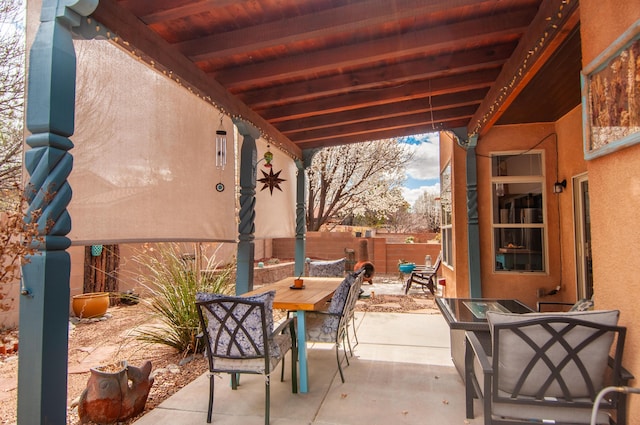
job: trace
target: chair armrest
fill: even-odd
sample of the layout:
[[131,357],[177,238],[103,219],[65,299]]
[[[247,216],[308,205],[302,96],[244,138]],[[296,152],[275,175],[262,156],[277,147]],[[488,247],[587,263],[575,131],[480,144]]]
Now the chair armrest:
[[307,317],[308,316],[319,315],[334,316],[341,317],[342,315],[342,313],[338,312],[330,312],[322,310],[315,310],[306,312]]
[[537,310],[538,312],[542,312],[541,308],[544,306],[572,306],[576,303],[566,302],[546,301],[540,301],[538,302],[537,303]]
[[273,331],[272,336],[277,335],[284,332],[287,326],[291,330],[292,334],[292,337],[295,337],[295,324],[296,318],[294,317],[290,317],[285,320]]
[[[489,355],[486,350],[486,349],[476,333],[472,332],[466,332],[465,334],[470,348],[472,349],[475,356],[478,360],[482,369],[482,370],[485,375],[493,373],[492,365],[489,359]],[[484,342],[491,343],[490,336],[488,340]]]
[[[625,386],[628,384],[628,381],[635,379],[634,375],[629,371],[622,366],[620,368],[620,377],[619,377],[621,380],[620,385]],[[608,365],[609,367],[613,367],[614,363],[614,359],[610,356],[609,355],[608,361]]]
[[[475,332],[467,331],[465,334],[466,341],[465,348],[465,364],[464,369],[466,416],[469,420],[474,418],[474,412],[473,399],[479,396],[483,398],[485,411],[490,411],[490,400],[490,389],[493,372],[487,349],[491,350],[491,337],[489,332],[481,332],[482,342]],[[477,359],[482,370],[482,380],[480,381],[475,371],[475,363],[474,358]],[[485,423],[491,423],[487,419],[487,415],[485,413]]]

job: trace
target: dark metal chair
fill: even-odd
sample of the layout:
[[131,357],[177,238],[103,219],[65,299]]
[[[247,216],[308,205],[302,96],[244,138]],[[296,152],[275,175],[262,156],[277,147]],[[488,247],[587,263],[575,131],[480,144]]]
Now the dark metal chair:
[[[483,398],[484,425],[497,424],[553,423],[558,424],[590,424],[592,409],[600,391],[609,385],[622,386],[634,377],[621,366],[626,329],[617,325],[619,312],[614,310],[564,313],[532,313],[523,315],[488,312],[487,319],[490,325],[490,332],[467,332],[467,346],[465,356],[465,377],[467,418],[474,418],[473,399],[477,396]],[[614,394],[599,405],[597,424],[626,424],[626,395]]]
[[435,280],[442,261],[442,256],[440,252],[437,258],[435,264],[431,267],[423,265],[418,265],[412,272],[405,285],[405,294],[408,294],[412,284],[420,285],[425,293],[428,289],[432,295],[435,295]]
[[353,354],[351,344],[348,337],[348,329],[354,318],[355,305],[359,297],[360,291],[365,272],[362,269],[358,272],[350,273],[343,281],[336,290],[327,311],[310,311],[306,313],[306,340],[310,342],[333,343],[335,344],[337,363],[342,382],[345,383],[340,357],[339,348],[342,344],[345,353],[344,357],[349,365],[349,360],[344,347],[346,342],[352,356]]
[[274,331],[272,307],[275,291],[270,291],[263,294],[247,297],[237,297],[214,294],[198,294],[196,302],[207,350],[210,376],[210,389],[207,422],[211,422],[214,392],[214,373],[231,373],[232,389],[237,390],[239,374],[243,373],[260,374],[265,376],[265,424],[269,425],[270,405],[270,374],[282,360],[283,371],[285,354],[291,349],[291,358],[292,392],[297,394],[297,351],[295,331],[295,318],[288,319],[280,324]]

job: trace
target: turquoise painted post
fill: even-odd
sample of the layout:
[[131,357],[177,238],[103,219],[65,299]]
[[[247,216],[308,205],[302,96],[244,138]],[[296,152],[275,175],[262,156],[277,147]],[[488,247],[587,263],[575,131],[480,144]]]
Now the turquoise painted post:
[[257,161],[257,154],[256,141],[260,136],[259,131],[249,123],[239,120],[233,120],[243,138],[240,163],[240,186],[239,239],[237,253],[236,294],[240,295],[253,289],[253,266],[255,251],[255,205]]
[[37,218],[39,238],[34,245],[37,252],[26,259],[30,262],[23,266],[20,303],[20,354],[19,358],[17,422],[21,424],[65,424],[66,420],[70,258],[66,250],[71,244],[66,236],[71,228],[71,219],[66,208],[71,199],[71,189],[67,179],[72,169],[73,158],[68,151],[74,146],[69,138],[74,132],[74,122],[76,60],[72,39],[71,28],[79,26],[83,16],[88,16],[97,7],[97,1],[57,0],[43,0],[41,22],[30,51],[26,120],[27,127],[31,134],[26,141],[30,148],[25,155],[25,165],[30,177],[24,191],[29,204],[25,222]]
[[296,161],[297,170],[296,191],[296,228],[295,251],[295,275],[300,276],[304,274],[306,253],[306,177],[304,163],[301,161]]
[[476,153],[475,149],[477,144],[477,136],[472,136],[467,140],[466,147],[466,175],[467,197],[468,231],[468,253],[469,283],[470,295],[473,299],[482,297],[482,292],[480,258],[479,228],[478,211],[477,178]]

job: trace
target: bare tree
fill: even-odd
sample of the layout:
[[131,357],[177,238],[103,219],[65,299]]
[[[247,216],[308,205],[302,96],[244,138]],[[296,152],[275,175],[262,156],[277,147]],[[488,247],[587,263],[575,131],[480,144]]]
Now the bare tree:
[[21,179],[22,151],[23,141],[23,124],[25,68],[24,5],[22,0],[0,0],[0,192],[2,196],[2,202],[0,206],[3,210],[15,205],[20,199],[15,190]]
[[405,178],[405,168],[412,156],[406,146],[393,139],[375,141],[327,148],[321,150],[314,156],[311,166],[307,169],[308,183],[308,201],[307,226],[309,231],[317,231],[324,225],[341,223],[346,217],[363,216],[385,218],[399,208],[405,202],[401,194],[400,188]]

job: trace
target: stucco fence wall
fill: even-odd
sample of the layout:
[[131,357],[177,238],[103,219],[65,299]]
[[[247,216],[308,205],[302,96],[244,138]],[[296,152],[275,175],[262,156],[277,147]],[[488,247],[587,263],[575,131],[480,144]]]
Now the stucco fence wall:
[[[306,257],[313,259],[331,260],[346,257],[346,250],[353,250],[356,262],[360,257],[360,249],[366,240],[369,261],[373,262],[377,273],[396,273],[399,259],[423,265],[426,255],[430,255],[434,262],[440,251],[440,243],[433,240],[436,234],[379,234],[372,237],[356,237],[354,232],[309,232],[306,238]],[[270,240],[255,240],[255,260],[271,258],[279,259],[278,263],[264,260],[264,267],[254,268],[254,285],[260,285],[276,281],[294,274],[295,238],[285,238]],[[120,264],[118,272],[118,289],[122,292],[132,290],[137,293],[145,293],[139,282],[140,268],[131,258],[142,249],[142,244],[120,244]],[[13,328],[17,327],[19,322],[19,299],[20,283],[17,281],[0,287],[0,329]],[[83,293],[85,246],[73,246],[68,249],[71,257],[70,296]],[[223,264],[235,261],[236,244],[203,244],[207,256],[215,255],[217,262]],[[183,253],[194,253],[197,244],[183,243],[182,248]],[[416,241],[425,241],[416,243],[404,243],[410,236]]]
[[[418,264],[424,264],[426,254],[431,256],[434,262],[441,249],[440,243],[434,240],[435,234],[378,234],[373,237],[356,237],[353,233],[341,232],[308,232],[306,238],[306,254],[308,258],[328,260],[341,258],[346,256],[346,250],[354,250],[356,262],[361,256],[360,251],[362,242],[366,241],[369,261],[374,264],[376,273],[396,273],[399,260],[404,260]],[[275,258],[293,258],[295,251],[295,238],[283,238],[272,241],[272,253]],[[409,237],[413,237],[417,243],[404,243]]]

